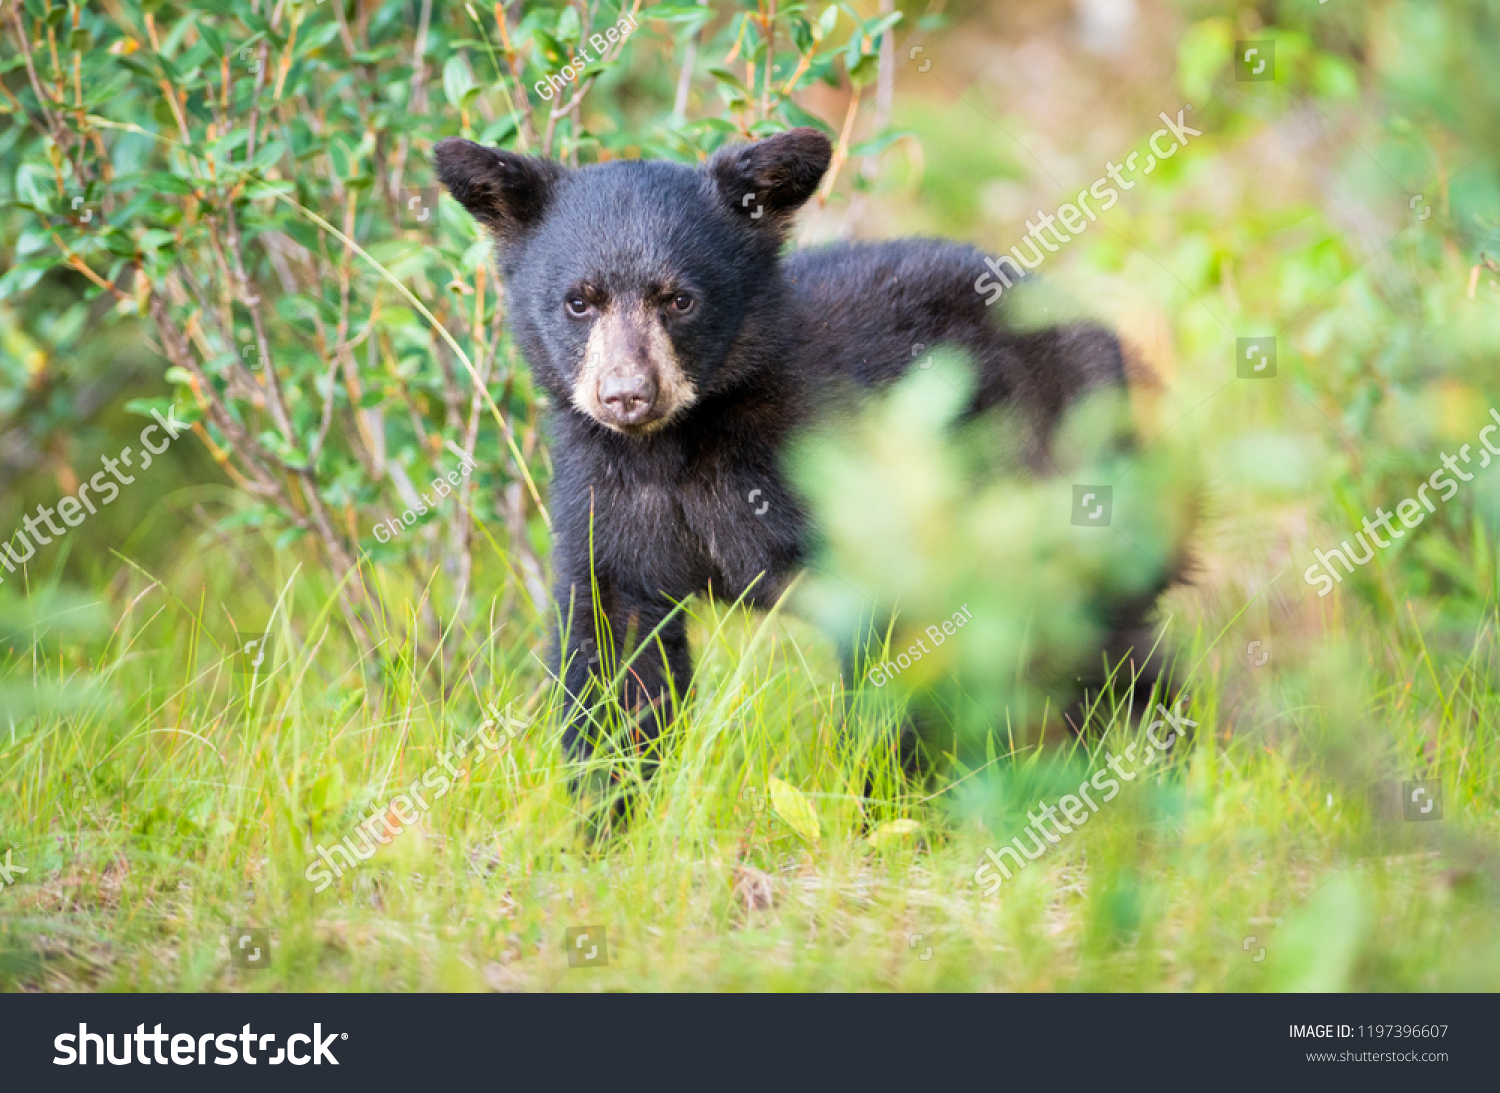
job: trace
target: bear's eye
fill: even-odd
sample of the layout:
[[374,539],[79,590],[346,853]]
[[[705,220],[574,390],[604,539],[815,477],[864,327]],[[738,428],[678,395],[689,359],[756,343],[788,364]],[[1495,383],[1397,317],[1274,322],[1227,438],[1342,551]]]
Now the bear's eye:
[[672,301],[672,305],[673,309],[680,313],[689,311],[693,306],[694,302],[693,297],[686,293],[680,293],[675,295]]
[[589,309],[589,304],[583,297],[576,295],[569,297],[566,302],[566,306],[569,313],[574,316],[579,317],[586,315]]

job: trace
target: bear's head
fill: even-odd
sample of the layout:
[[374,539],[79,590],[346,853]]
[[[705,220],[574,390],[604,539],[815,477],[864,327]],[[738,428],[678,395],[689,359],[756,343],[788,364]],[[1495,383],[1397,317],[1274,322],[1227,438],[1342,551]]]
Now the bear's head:
[[558,401],[623,434],[640,435],[663,427],[704,398],[730,387],[753,365],[756,351],[741,335],[753,324],[773,328],[778,317],[772,305],[783,297],[777,257],[796,210],[814,193],[832,158],[829,140],[817,130],[800,127],[760,141],[726,147],[697,168],[663,161],[615,161],[579,169],[450,137],[434,148],[438,175],[447,191],[495,236],[513,332],[538,381]]

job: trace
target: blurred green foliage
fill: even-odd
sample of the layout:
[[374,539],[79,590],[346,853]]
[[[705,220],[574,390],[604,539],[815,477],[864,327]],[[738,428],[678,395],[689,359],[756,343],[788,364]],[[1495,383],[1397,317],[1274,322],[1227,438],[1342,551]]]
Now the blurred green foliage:
[[[1490,0],[1440,4],[1393,0],[1367,4],[1210,4],[1222,14],[1194,22],[1179,44],[1179,82],[1185,96],[1210,108],[1215,150],[1232,157],[1249,183],[1222,185],[1212,200],[1174,209],[1183,246],[1198,245],[1208,260],[1185,286],[1189,291],[1230,296],[1239,307],[1235,334],[1277,333],[1281,347],[1281,373],[1292,387],[1293,461],[1316,467],[1305,483],[1333,528],[1358,529],[1360,516],[1409,496],[1439,465],[1439,455],[1470,443],[1500,400],[1500,301],[1492,259],[1500,225],[1500,89],[1490,71],[1500,6]],[[1386,622],[1405,612],[1407,596],[1424,601],[1423,618],[1463,642],[1493,603],[1496,590],[1495,538],[1500,528],[1500,476],[1489,474],[1464,485],[1460,495],[1344,584]],[[1277,80],[1268,84],[1227,82],[1235,41],[1263,38],[1276,42]],[[1201,15],[1205,5],[1181,4],[1184,14]],[[1285,164],[1301,167],[1299,186]],[[1207,326],[1201,342],[1222,337]]]
[[[1004,751],[1036,742],[1032,733],[1047,719],[1056,730],[1080,676],[1101,669],[1094,661],[1122,604],[1151,600],[1151,592],[1181,568],[1199,508],[1201,486],[1193,464],[1167,443],[1142,452],[1130,451],[1130,420],[1122,399],[1110,393],[1078,402],[1059,425],[1045,475],[1029,462],[1028,422],[981,419],[955,430],[954,424],[973,387],[968,361],[940,352],[856,419],[810,437],[798,461],[798,481],[823,522],[824,548],[801,595],[801,612],[848,641],[858,642],[873,617],[880,629],[869,664],[901,659],[897,672],[871,674],[876,686],[935,700],[959,735],[959,752],[971,761],[982,759],[993,733]],[[1110,512],[1105,525],[1084,527],[1075,520],[1077,483],[1094,483]],[[945,635],[939,626],[952,618],[962,633]]]
[[[879,39],[901,15],[865,16],[846,5],[719,9],[699,5],[511,4],[510,9],[442,0],[379,3],[109,3],[103,10],[64,0],[26,0],[6,11],[3,109],[12,120],[0,142],[0,252],[7,256],[0,282],[0,413],[15,452],[51,449],[58,483],[89,462],[78,429],[98,422],[108,396],[129,393],[121,354],[146,373],[150,392],[126,407],[140,415],[177,401],[221,473],[190,502],[213,508],[218,533],[258,534],[262,549],[296,550],[341,580],[346,621],[371,645],[379,606],[353,570],[363,559],[394,572],[448,570],[460,603],[472,580],[472,546],[489,538],[506,578],[540,598],[547,463],[537,430],[540,400],[508,337],[486,236],[432,185],[430,146],[450,134],[578,163],[639,154],[696,161],[725,141],[821,121],[796,102],[810,83],[868,85]],[[437,481],[468,461],[478,469],[447,493]],[[20,457],[3,472],[12,478],[37,464]]]

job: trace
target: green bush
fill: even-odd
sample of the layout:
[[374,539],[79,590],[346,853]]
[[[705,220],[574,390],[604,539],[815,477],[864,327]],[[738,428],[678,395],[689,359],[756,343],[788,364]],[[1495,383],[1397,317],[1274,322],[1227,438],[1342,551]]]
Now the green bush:
[[[865,19],[843,4],[812,12],[800,4],[721,13],[700,4],[493,6],[426,0],[415,3],[113,4],[105,11],[34,0],[8,9],[5,102],[15,124],[4,139],[8,212],[3,237],[15,260],[0,281],[0,309],[17,318],[45,291],[67,321],[25,321],[6,347],[3,412],[25,410],[53,347],[94,344],[118,324],[151,341],[170,392],[130,403],[140,415],[174,406],[235,489],[220,530],[255,529],[278,551],[296,549],[341,582],[344,617],[367,648],[379,608],[359,565],[421,575],[446,566],[457,602],[472,583],[474,546],[491,545],[508,576],[540,602],[547,466],[538,435],[540,400],[506,333],[503,292],[489,267],[488,238],[433,185],[430,146],[450,134],[576,163],[645,154],[695,162],[726,141],[819,121],[795,102],[810,82],[867,84],[874,75],[879,39],[901,16]],[[839,159],[877,152],[890,135],[850,148],[852,111],[843,125]],[[437,616],[427,613],[425,642],[438,639]],[[59,386],[58,398],[77,398],[77,384]]]

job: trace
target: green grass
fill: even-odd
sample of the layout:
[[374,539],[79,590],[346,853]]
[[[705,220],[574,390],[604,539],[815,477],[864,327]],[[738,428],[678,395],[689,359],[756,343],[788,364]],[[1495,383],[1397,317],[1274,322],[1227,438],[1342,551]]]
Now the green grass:
[[[1154,776],[1142,776],[990,898],[972,880],[984,849],[1019,830],[1012,821],[1090,760],[1067,749],[1026,749],[872,805],[873,839],[857,804],[869,755],[842,742],[878,738],[878,725],[841,726],[842,701],[830,643],[802,622],[690,604],[701,675],[643,807],[625,833],[591,846],[568,786],[551,686],[535,656],[541,626],[480,608],[472,631],[452,630],[453,661],[436,687],[410,649],[385,647],[381,674],[340,638],[307,574],[286,578],[273,671],[250,684],[225,657],[219,595],[236,593],[210,550],[165,587],[137,577],[109,634],[55,634],[56,618],[12,639],[2,682],[14,713],[0,742],[2,833],[28,872],[0,893],[0,981],[7,990],[411,990],[796,989],[1126,990],[1493,989],[1500,984],[1500,938],[1495,913],[1495,619],[1488,619],[1470,654],[1435,660],[1412,627],[1361,653],[1355,622],[1340,622],[1341,652],[1279,644],[1271,664],[1253,670],[1208,628],[1175,635],[1194,665],[1187,712],[1201,727]],[[473,732],[491,701],[523,717],[525,731],[459,779],[424,819],[321,894],[303,877],[315,843],[330,843],[441,761],[438,754]],[[1417,758],[1444,782],[1443,822],[1405,823],[1372,815],[1359,792],[1341,790],[1328,808],[1324,783],[1409,774]],[[796,786],[817,817],[818,840],[800,837],[766,800],[769,775]],[[227,934],[245,924],[273,930],[271,967],[251,972],[230,963]],[[609,966],[569,969],[564,929],[604,925]],[[1136,735],[1117,724],[1096,745],[1119,754]],[[51,684],[28,717],[21,706],[34,681]],[[915,833],[882,825],[898,816],[921,824]]]

